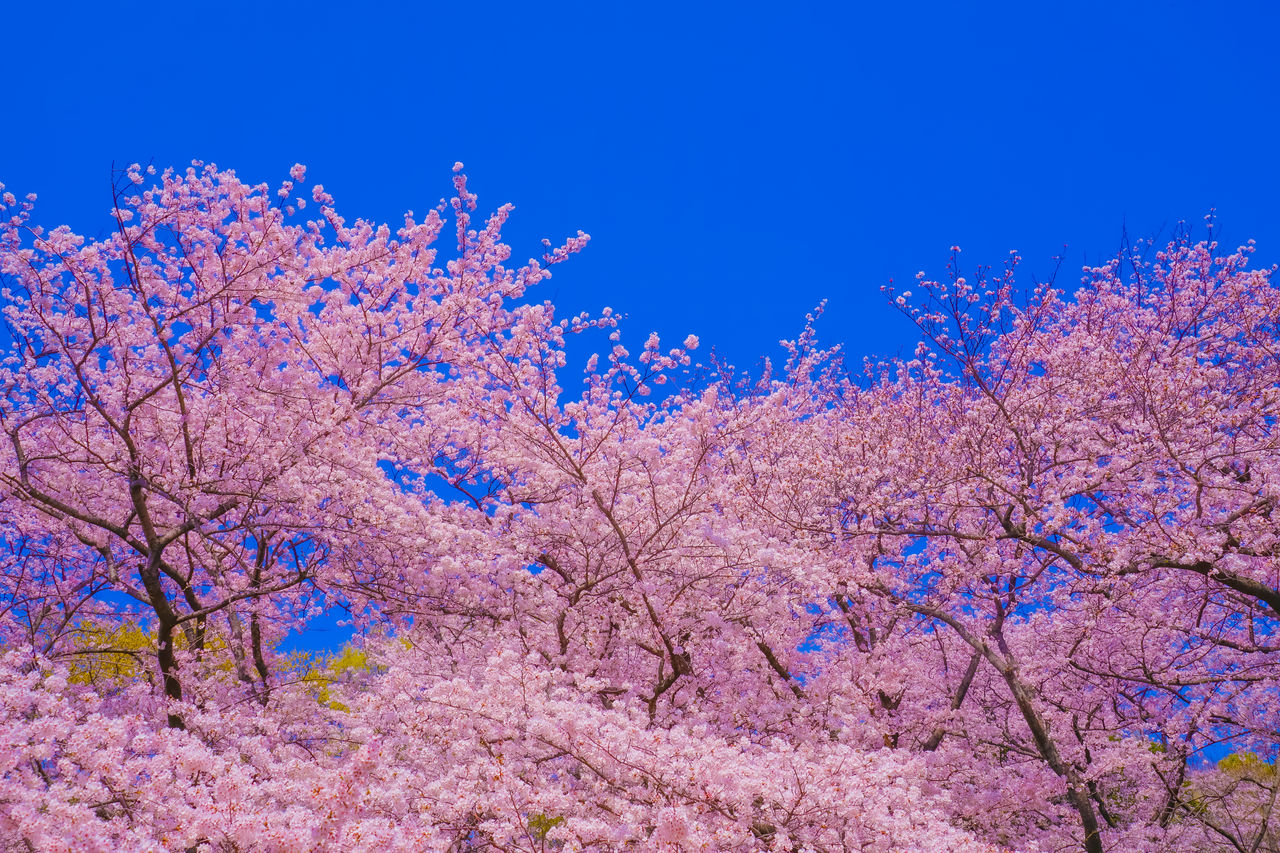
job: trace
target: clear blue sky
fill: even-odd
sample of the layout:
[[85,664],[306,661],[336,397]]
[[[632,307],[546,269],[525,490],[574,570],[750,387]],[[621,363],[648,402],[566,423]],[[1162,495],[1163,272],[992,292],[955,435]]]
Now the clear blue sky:
[[511,200],[518,207],[510,234],[517,258],[539,253],[538,239],[588,231],[595,241],[546,285],[543,293],[572,311],[609,305],[630,315],[629,336],[698,334],[744,367],[798,329],[806,311],[824,297],[831,301],[822,336],[857,355],[898,353],[910,334],[878,290],[891,277],[908,281],[920,268],[942,274],[949,245],[961,244],[965,263],[1000,263],[1010,248],[1023,252],[1026,271],[1043,274],[1066,242],[1069,271],[1115,251],[1123,222],[1134,235],[1152,234],[1217,207],[1225,241],[1259,240],[1259,259],[1280,258],[1279,69],[1280,5],[1221,2],[995,3],[439,3],[97,2],[4,4],[0,24],[8,73],[0,147],[0,179],[14,191],[39,193],[38,219],[95,233],[106,228],[110,163],[181,164],[197,157],[236,169],[246,179],[278,181],[297,160],[353,214],[396,221],[405,208],[424,210],[448,192],[451,163],[464,160],[484,207]]
[[38,192],[37,220],[98,234],[108,228],[110,164],[183,165],[194,157],[236,169],[245,179],[279,181],[300,160],[348,214],[395,221],[406,207],[422,211],[449,192],[450,165],[464,160],[484,208],[512,200],[518,208],[508,235],[518,258],[539,253],[538,239],[588,231],[594,242],[540,289],[566,311],[612,308],[630,315],[628,337],[641,339],[652,329],[673,340],[693,331],[744,368],[800,329],[805,312],[824,298],[831,300],[822,335],[855,355],[894,355],[909,347],[910,331],[879,293],[889,278],[907,281],[920,269],[942,274],[949,245],[960,244],[966,264],[999,263],[1016,247],[1028,273],[1045,274],[1066,243],[1065,283],[1085,260],[1098,261],[1117,249],[1123,223],[1134,236],[1151,235],[1217,208],[1224,242],[1258,239],[1260,261],[1280,259],[1280,74],[1276,62],[1280,7],[1272,3],[1191,2],[843,3],[435,3],[97,2],[7,3],[0,12],[7,80],[0,147],[0,180],[17,193]]

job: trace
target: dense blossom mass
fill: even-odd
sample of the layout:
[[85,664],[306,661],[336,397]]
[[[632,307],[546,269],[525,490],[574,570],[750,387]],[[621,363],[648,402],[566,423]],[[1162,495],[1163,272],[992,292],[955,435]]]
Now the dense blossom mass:
[[[851,370],[806,327],[779,368],[749,379],[691,363],[697,339],[626,347],[613,312],[561,318],[529,290],[588,241],[582,232],[521,266],[499,239],[510,205],[481,222],[459,163],[452,200],[395,227],[342,217],[321,185],[304,194],[301,165],[275,189],[199,163],[184,171],[126,170],[115,192],[111,235],[97,240],[33,224],[33,198],[0,202],[3,329],[0,388],[0,849],[7,851],[867,851],[1277,851],[1280,532],[1279,526],[1280,293],[1247,255],[1187,240],[1088,270],[1074,294],[1043,284],[1020,296],[1011,273],[920,281],[894,300],[921,330],[914,358]],[[335,655],[285,654],[281,641],[327,609],[349,613],[358,638]],[[580,333],[604,352],[580,372],[566,369],[566,340]]]

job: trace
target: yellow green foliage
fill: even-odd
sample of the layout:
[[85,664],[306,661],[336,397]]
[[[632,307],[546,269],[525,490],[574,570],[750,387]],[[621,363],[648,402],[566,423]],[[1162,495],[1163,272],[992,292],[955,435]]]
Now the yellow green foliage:
[[1235,778],[1242,779],[1246,778],[1260,782],[1274,779],[1276,775],[1276,768],[1274,762],[1267,762],[1259,758],[1255,753],[1246,751],[1229,755],[1218,762],[1218,769]]
[[124,622],[108,627],[97,625],[81,625],[73,647],[76,653],[71,659],[69,681],[74,684],[123,684],[143,674],[142,657],[155,649],[156,643],[155,636],[136,623]]
[[530,832],[536,840],[541,841],[546,840],[546,836],[556,826],[564,822],[565,818],[561,816],[552,817],[542,813],[534,813],[529,815],[528,822]]
[[370,669],[366,652],[347,645],[337,656],[319,659],[318,664],[309,668],[302,677],[302,682],[310,687],[321,705],[342,712],[348,712],[350,707],[330,697],[329,685],[346,679],[353,675]]
[[[101,686],[109,684],[122,685],[145,674],[147,661],[155,655],[158,643],[157,635],[136,622],[124,621],[112,624],[83,622],[78,625],[70,653],[70,683]],[[235,666],[225,639],[212,633],[206,633],[201,654],[202,659],[216,672],[232,672]],[[191,648],[186,633],[179,631],[174,634],[174,646],[178,651]]]

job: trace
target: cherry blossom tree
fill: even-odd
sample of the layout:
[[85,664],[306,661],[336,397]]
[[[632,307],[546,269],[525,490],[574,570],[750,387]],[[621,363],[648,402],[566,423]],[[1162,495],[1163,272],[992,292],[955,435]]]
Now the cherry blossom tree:
[[1200,756],[1214,742],[1275,756],[1276,555],[1270,513],[1274,499],[1277,299],[1267,271],[1247,270],[1248,247],[1230,255],[1184,241],[1174,243],[1147,265],[1135,254],[1091,270],[1071,300],[1046,284],[1017,304],[1011,265],[1002,276],[969,282],[955,270],[948,282],[920,281],[921,298],[902,293],[897,302],[920,327],[923,340],[914,360],[876,371],[861,385],[819,372],[824,355],[802,345],[789,407],[799,427],[768,468],[799,473],[755,492],[758,505],[799,532],[826,531],[815,550],[830,569],[828,611],[859,650],[901,641],[918,630],[911,661],[933,660],[933,675],[880,673],[880,715],[891,743],[980,760],[1011,811],[999,817],[1025,843],[1047,828],[1042,844],[1074,843],[1088,849],[1260,849],[1269,831],[1270,809],[1253,808],[1246,832],[1228,831],[1202,806]]
[[[243,184],[231,173],[193,166],[184,174],[166,171],[155,188],[115,198],[116,233],[104,241],[88,242],[62,227],[47,233],[27,225],[27,202],[10,218],[4,234],[10,355],[4,374],[4,481],[15,539],[58,551],[57,582],[15,571],[10,598],[23,600],[27,631],[50,647],[106,589],[135,600],[155,626],[160,676],[168,699],[184,699],[176,634],[182,633],[186,651],[199,657],[216,633],[234,661],[237,677],[264,702],[270,692],[272,643],[316,606],[318,592],[389,603],[390,589],[433,594],[405,579],[463,545],[446,545],[466,510],[429,508],[414,490],[388,479],[381,466],[409,460],[423,471],[439,471],[461,486],[484,474],[470,466],[464,414],[487,394],[486,359],[541,346],[539,319],[510,312],[502,304],[548,273],[537,262],[509,271],[495,235],[510,208],[501,209],[479,232],[468,227],[473,198],[459,175],[455,205],[460,257],[441,269],[431,246],[444,224],[438,209],[397,229],[341,219],[321,186],[314,189],[315,218],[302,222],[291,194],[305,173],[300,165],[276,192]],[[388,554],[394,524],[420,529],[410,555]],[[586,242],[582,234],[547,257],[554,263]],[[145,183],[135,167],[124,185]]]
[[[342,218],[322,188],[295,200],[302,166],[275,191],[199,163],[184,173],[128,170],[114,200],[115,234],[99,242],[30,224],[31,203],[4,196],[3,265],[6,325],[0,518],[4,529],[5,845],[38,849],[312,850],[384,849],[994,849],[949,819],[946,790],[923,782],[916,757],[861,750],[856,730],[816,704],[804,682],[806,620],[795,618],[795,595],[775,595],[805,556],[745,516],[725,477],[733,436],[753,414],[724,389],[683,378],[696,338],[665,351],[653,336],[633,359],[617,333],[604,365],[590,364],[583,393],[569,398],[560,385],[566,334],[618,325],[612,314],[556,320],[552,306],[524,301],[525,290],[587,241],[583,234],[516,269],[498,235],[510,206],[473,228],[474,197],[459,173],[453,200],[397,229]],[[346,605],[368,630],[363,649],[325,666],[279,655],[278,641],[323,606]],[[438,261],[434,242],[453,214],[457,256]]]
[[[198,163],[184,172],[126,169],[113,202],[114,234],[100,241],[32,224],[32,203],[5,194],[0,246],[5,338],[0,459],[0,848],[17,850],[312,851],[326,850],[1009,851],[1264,850],[1274,846],[1277,562],[1273,539],[1276,298],[1269,276],[1211,244],[1176,243],[1145,266],[1136,255],[1091,271],[1072,297],[1046,285],[1018,300],[1012,276],[927,282],[898,302],[923,334],[915,358],[849,375],[838,350],[817,345],[814,316],[778,371],[747,379],[692,364],[698,341],[628,343],[613,311],[562,318],[528,291],[588,240],[583,233],[517,267],[499,235],[512,207],[473,224],[476,199],[457,166],[452,199],[398,227],[343,219],[322,186],[302,196],[303,167],[274,189]],[[329,658],[283,654],[279,641],[326,607],[345,607],[360,632],[352,646]],[[609,341],[570,382],[565,344],[577,332]],[[1204,757],[1222,744],[1236,754],[1217,769]],[[450,218],[454,252],[437,254]]]

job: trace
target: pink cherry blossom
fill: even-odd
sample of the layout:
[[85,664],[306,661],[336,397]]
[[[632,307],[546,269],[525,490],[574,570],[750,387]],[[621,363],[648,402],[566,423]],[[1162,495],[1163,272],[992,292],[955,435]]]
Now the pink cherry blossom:
[[[582,231],[521,265],[501,239],[510,204],[481,221],[459,162],[451,201],[395,226],[342,216],[333,197],[315,184],[311,217],[281,202],[306,175],[298,164],[275,191],[206,164],[162,172],[152,188],[136,166],[119,176],[110,237],[36,227],[32,204],[5,193],[0,242],[5,337],[0,388],[0,847],[6,850],[385,851],[1176,851],[1275,849],[1279,581],[1277,529],[1280,294],[1247,255],[1186,242],[1089,270],[1073,295],[1043,284],[1019,300],[1013,258],[997,276],[927,278],[895,298],[922,336],[911,357],[848,373],[838,348],[818,344],[816,309],[775,375],[709,378],[689,362],[697,336],[664,351],[656,333],[635,345],[614,310],[562,319],[531,289],[588,242]],[[358,637],[334,655],[286,655],[281,641],[329,607],[349,613]],[[564,384],[568,335],[585,333],[605,355]]]

